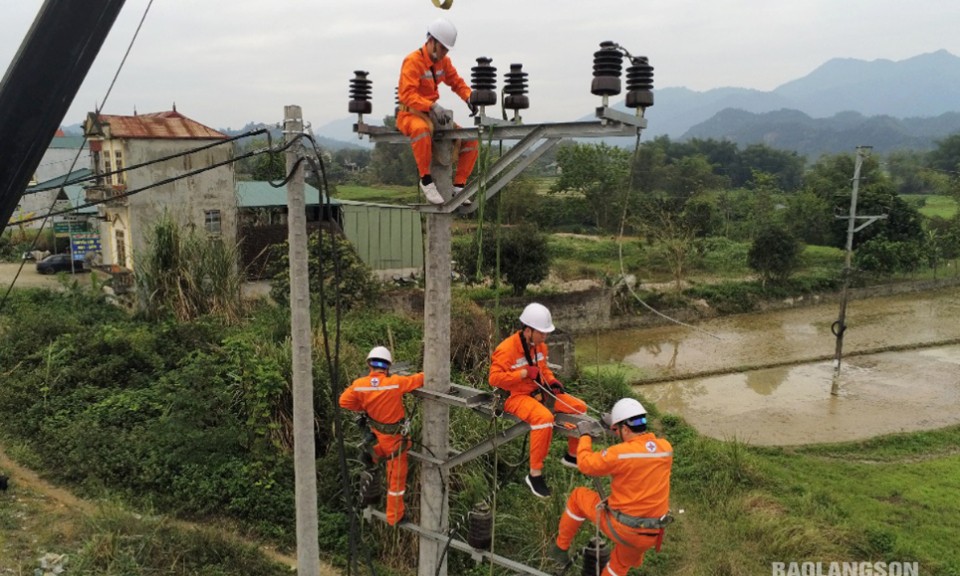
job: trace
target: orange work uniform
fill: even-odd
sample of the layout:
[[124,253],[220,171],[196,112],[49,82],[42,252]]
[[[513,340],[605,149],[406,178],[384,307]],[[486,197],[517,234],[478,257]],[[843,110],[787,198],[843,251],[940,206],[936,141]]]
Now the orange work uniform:
[[[536,381],[521,377],[521,373],[529,364],[523,346],[522,333],[518,331],[500,343],[494,351],[489,376],[489,383],[493,386],[511,392],[504,404],[504,410],[529,424],[531,428],[530,441],[530,470],[542,470],[553,435],[554,415],[546,406],[533,396],[541,392]],[[547,364],[547,347],[545,343],[529,347],[530,360],[539,368],[541,382],[548,384],[557,380]],[[582,400],[564,392],[556,394],[554,411],[572,414],[585,414],[587,406]],[[578,439],[572,436],[568,441],[568,450],[572,455],[577,449]]]
[[659,518],[667,514],[669,507],[670,478],[673,459],[672,445],[666,440],[657,438],[651,433],[643,433],[626,442],[614,445],[598,453],[593,451],[591,437],[586,435],[580,437],[577,453],[579,470],[589,476],[611,476],[611,492],[605,507],[600,504],[601,498],[595,491],[580,486],[571,492],[559,524],[559,534],[555,543],[563,550],[568,550],[584,519],[592,520],[614,543],[609,562],[602,572],[602,576],[626,576],[629,568],[642,566],[645,551],[656,545],[660,533],[658,529],[633,528],[622,523],[618,518],[618,513],[637,518]]
[[399,433],[393,434],[383,432],[377,429],[377,425],[393,426],[401,423],[406,418],[402,395],[423,386],[424,374],[420,373],[409,376],[389,375],[380,369],[371,369],[369,375],[356,379],[340,396],[339,405],[346,409],[357,412],[365,412],[368,418],[374,421],[371,427],[378,441],[374,448],[377,461],[387,459],[386,469],[388,481],[386,511],[387,522],[391,525],[396,524],[404,514],[404,497],[408,465],[409,440]]
[[[427,116],[432,106],[439,98],[438,86],[441,82],[447,84],[463,101],[468,101],[472,90],[460,76],[448,56],[444,56],[439,62],[433,63],[425,45],[410,54],[403,60],[398,89],[398,99],[402,107],[397,116],[396,127],[400,132],[409,137],[419,173],[421,177],[431,173],[432,146],[432,123]],[[455,177],[453,183],[464,184],[474,168],[478,155],[478,145],[476,139],[461,142]]]

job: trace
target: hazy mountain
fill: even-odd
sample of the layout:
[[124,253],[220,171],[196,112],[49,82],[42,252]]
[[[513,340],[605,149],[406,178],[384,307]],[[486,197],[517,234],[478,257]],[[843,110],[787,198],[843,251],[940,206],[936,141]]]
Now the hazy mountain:
[[664,134],[680,139],[691,128],[730,108],[748,112],[761,113],[790,109],[799,111],[813,118],[826,118],[849,110],[868,116],[883,115],[901,119],[936,117],[948,112],[960,111],[960,58],[944,50],[899,61],[881,60],[832,59],[804,77],[788,82],[769,92],[740,88],[718,88],[699,93],[682,87],[655,90],[655,105],[646,112],[649,123],[646,135],[650,137]]
[[931,118],[898,119],[888,115],[865,116],[857,112],[843,112],[828,118],[814,118],[800,111],[787,109],[759,114],[741,110],[727,109],[684,133],[681,140],[692,138],[727,140],[743,145],[761,143],[774,148],[795,151],[813,160],[825,153],[833,154],[852,151],[859,145],[871,145],[877,153],[886,153],[897,149],[929,150],[935,147],[936,141],[960,130],[960,113],[952,112]]

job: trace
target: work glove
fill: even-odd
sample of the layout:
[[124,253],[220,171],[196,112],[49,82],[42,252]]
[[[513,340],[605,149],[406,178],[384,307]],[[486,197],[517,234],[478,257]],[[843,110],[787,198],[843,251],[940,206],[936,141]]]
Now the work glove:
[[548,384],[551,391],[555,394],[560,394],[565,392],[564,386],[557,380],[554,380]]
[[580,436],[588,435],[594,438],[601,437],[602,431],[597,423],[592,421],[582,421],[577,424],[577,429]]
[[527,378],[532,380],[536,380],[539,373],[539,368],[535,365],[530,365],[526,367],[527,373]]
[[453,116],[452,112],[436,103],[434,103],[430,109],[429,115],[435,126],[445,127],[447,124],[452,123]]

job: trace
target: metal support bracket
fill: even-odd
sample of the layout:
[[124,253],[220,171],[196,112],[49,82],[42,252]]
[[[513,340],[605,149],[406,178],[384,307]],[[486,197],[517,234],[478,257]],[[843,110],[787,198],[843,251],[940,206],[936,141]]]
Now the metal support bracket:
[[[495,565],[504,567],[517,573],[533,576],[552,576],[550,574],[528,566],[488,551],[474,548],[467,543],[449,536],[425,529],[414,523],[407,521],[396,525],[400,528],[416,534],[421,537],[430,539],[456,550],[467,553],[477,562],[486,560]],[[364,519],[376,518],[386,522],[386,515],[382,512],[368,507],[363,510]]]

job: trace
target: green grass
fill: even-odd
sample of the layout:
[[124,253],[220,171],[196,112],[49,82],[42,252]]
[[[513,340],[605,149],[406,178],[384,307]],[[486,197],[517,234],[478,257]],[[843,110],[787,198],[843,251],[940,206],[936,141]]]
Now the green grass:
[[[548,248],[552,258],[551,269],[565,280],[585,278],[614,278],[620,275],[620,267],[618,241],[616,237],[608,236],[576,236],[551,234],[548,240]],[[637,272],[644,264],[643,250],[636,238],[624,238],[623,243],[624,268],[628,274]]]
[[344,200],[391,204],[409,204],[418,202],[418,189],[414,186],[385,186],[371,187],[355,185],[338,185],[336,191],[336,198]]
[[946,219],[951,218],[957,211],[957,204],[956,200],[948,196],[936,195],[901,195],[900,197],[906,202],[912,206],[917,207],[920,213],[927,217],[937,216]]

